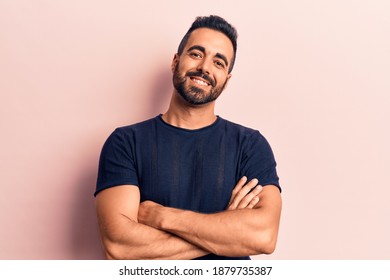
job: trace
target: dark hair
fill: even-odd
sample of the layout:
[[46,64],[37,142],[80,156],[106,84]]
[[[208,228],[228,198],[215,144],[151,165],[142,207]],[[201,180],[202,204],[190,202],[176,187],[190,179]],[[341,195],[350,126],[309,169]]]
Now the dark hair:
[[237,47],[237,39],[238,35],[236,29],[224,19],[218,16],[212,15],[206,17],[197,17],[185,35],[182,39],[179,45],[177,53],[181,55],[188,40],[191,34],[195,29],[202,28],[207,28],[215,30],[220,32],[226,35],[230,40],[233,46],[234,53],[231,62],[228,72],[230,73],[232,71],[235,60]]

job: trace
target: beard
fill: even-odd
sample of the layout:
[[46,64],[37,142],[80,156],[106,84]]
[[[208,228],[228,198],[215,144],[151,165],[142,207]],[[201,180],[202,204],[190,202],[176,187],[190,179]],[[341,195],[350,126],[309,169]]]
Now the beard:
[[[176,90],[183,99],[189,103],[193,105],[203,105],[211,102],[216,100],[222,92],[227,82],[227,78],[222,86],[217,86],[214,80],[207,75],[202,73],[202,71],[191,72],[187,72],[184,76],[180,75],[179,70],[178,72],[179,62],[175,68],[173,76],[173,84]],[[211,88],[208,92],[198,87],[186,85],[186,82],[189,77],[200,77],[206,80],[210,84]]]

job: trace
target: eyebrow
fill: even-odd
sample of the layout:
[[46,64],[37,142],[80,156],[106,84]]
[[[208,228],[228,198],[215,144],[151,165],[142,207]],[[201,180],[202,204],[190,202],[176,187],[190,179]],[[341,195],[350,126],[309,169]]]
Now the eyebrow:
[[[198,50],[204,53],[206,52],[206,50],[203,46],[197,45],[193,45],[195,46],[191,46],[188,50],[188,51],[197,50]],[[223,60],[225,62],[226,66],[230,66],[228,65],[228,61],[226,57],[226,56],[220,53],[218,53],[214,56],[216,57]]]

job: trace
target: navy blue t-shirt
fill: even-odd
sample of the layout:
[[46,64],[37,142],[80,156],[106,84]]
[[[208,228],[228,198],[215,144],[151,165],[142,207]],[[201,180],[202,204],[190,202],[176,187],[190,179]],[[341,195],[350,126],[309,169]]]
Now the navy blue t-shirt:
[[[257,131],[228,121],[220,117],[211,125],[200,129],[192,130],[184,129],[173,126],[165,122],[161,115],[137,124],[118,128],[110,135],[103,147],[100,158],[96,191],[95,195],[104,189],[119,185],[134,185],[140,187],[141,201],[150,200],[166,206],[195,211],[202,213],[215,213],[225,210],[230,199],[232,190],[242,176],[247,176],[249,180],[256,177],[261,185],[274,185],[280,188],[276,168],[276,163],[271,149],[265,138]],[[225,258],[219,256],[209,255],[202,259]]]

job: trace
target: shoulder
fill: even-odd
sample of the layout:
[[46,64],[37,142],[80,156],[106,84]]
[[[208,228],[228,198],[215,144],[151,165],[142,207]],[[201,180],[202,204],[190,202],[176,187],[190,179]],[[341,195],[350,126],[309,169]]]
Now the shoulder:
[[242,125],[225,119],[221,118],[221,120],[225,128],[226,132],[233,136],[236,136],[243,140],[262,141],[266,141],[265,137],[261,134],[259,130]]
[[122,134],[130,134],[144,131],[149,129],[155,125],[159,117],[158,116],[153,118],[140,122],[129,125],[119,127],[115,129],[113,133]]
[[143,135],[147,135],[156,122],[158,117],[156,117],[144,121],[129,125],[118,127],[109,135],[104,145],[105,146],[126,146],[132,143],[134,143],[136,138],[141,138],[142,140]]
[[112,132],[108,138],[108,140],[114,140],[112,139],[125,141],[127,142],[130,141],[135,138],[133,137],[138,137],[143,135],[148,134],[155,125],[157,122],[158,115],[157,117],[153,118],[140,122],[129,125],[118,127]]
[[259,153],[263,155],[272,155],[272,149],[270,144],[262,133],[258,130],[235,123],[227,120],[222,120],[225,124],[225,130],[230,142],[233,145],[238,145],[242,150],[245,154],[252,153]]

